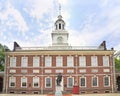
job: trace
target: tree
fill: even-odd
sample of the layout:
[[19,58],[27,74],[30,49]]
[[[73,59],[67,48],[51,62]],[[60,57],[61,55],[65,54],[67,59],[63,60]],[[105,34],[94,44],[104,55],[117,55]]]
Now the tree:
[[120,71],[120,59],[115,58],[115,69],[116,71]]
[[8,47],[5,45],[3,46],[1,43],[0,46],[0,71],[4,71],[5,58],[5,53],[6,51],[10,51]]

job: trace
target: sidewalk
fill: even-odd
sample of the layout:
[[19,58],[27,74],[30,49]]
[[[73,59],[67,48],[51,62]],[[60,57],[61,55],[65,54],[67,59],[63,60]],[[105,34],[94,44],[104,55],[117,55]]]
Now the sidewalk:
[[[74,94],[71,96],[120,96],[120,93],[110,93],[108,94],[87,94],[75,95]],[[38,95],[34,94],[30,95],[31,94],[0,94],[0,96],[48,96],[46,95]]]

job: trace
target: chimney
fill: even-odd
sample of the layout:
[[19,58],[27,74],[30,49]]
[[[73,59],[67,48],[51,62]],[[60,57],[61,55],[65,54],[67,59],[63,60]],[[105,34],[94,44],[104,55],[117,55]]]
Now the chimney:
[[16,49],[21,49],[21,48],[17,42],[14,42],[14,47],[13,51],[16,51]]
[[106,45],[106,41],[103,41],[100,45],[99,47],[101,48],[102,47],[105,49],[103,50],[107,50]]

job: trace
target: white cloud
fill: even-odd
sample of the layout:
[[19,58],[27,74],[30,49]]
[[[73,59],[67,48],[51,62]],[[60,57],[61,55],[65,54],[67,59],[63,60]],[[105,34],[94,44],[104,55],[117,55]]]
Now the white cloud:
[[106,6],[107,5],[109,0],[101,0],[102,3],[101,4],[102,6]]
[[10,2],[6,1],[7,6],[6,4],[6,6],[1,6],[6,8],[5,9],[3,12],[0,12],[0,16],[2,24],[1,26],[6,26],[3,24],[7,24],[5,25],[9,27],[7,28],[11,28],[10,29],[14,27],[15,27],[19,28],[17,30],[21,32],[25,32],[28,31],[28,27],[24,19],[19,11],[12,6]]
[[58,0],[58,3],[66,5],[64,4],[66,4],[70,1],[68,0]]
[[[3,38],[2,42],[7,39],[4,32],[6,32],[9,30],[4,26],[8,26],[8,27],[11,31],[13,28],[13,27],[20,32],[16,32],[17,35],[21,35],[20,31],[21,33],[22,31],[22,35],[24,38],[24,40],[23,40],[19,38],[15,38],[16,41],[22,46],[35,46],[48,45],[52,43],[51,40],[52,25],[54,25],[54,21],[56,21],[59,13],[59,6],[58,2],[61,3],[61,9],[64,22],[65,21],[68,28],[65,29],[70,33],[69,38],[69,42],[71,45],[78,46],[93,46],[99,44],[98,42],[100,42],[100,43],[104,40],[114,41],[116,36],[116,38],[118,38],[118,34],[120,34],[119,30],[120,30],[120,4],[119,2],[120,0],[101,0],[102,2],[99,7],[100,7],[100,10],[101,11],[88,14],[86,15],[88,16],[86,20],[82,21],[85,23],[82,25],[82,29],[79,30],[75,29],[69,29],[69,25],[74,26],[74,24],[68,21],[71,19],[76,19],[78,20],[75,20],[79,22],[79,17],[77,16],[78,18],[69,18],[73,16],[70,15],[78,15],[78,14],[75,9],[73,14],[70,13],[71,8],[70,10],[69,2],[74,2],[76,1],[62,0],[26,0],[24,5],[23,8],[24,12],[28,13],[27,14],[27,16],[31,16],[28,18],[32,21],[33,20],[32,24],[36,24],[40,27],[34,27],[39,29],[36,30],[38,31],[36,36],[36,32],[33,30],[29,30],[28,25],[26,25],[30,22],[24,20],[23,16],[22,11],[18,11],[10,2],[9,0],[5,1],[8,2],[6,6],[4,4],[5,10],[1,11],[0,14],[1,23],[2,27],[0,25],[0,36],[3,36]],[[7,41],[4,43],[9,45],[8,46],[12,47],[13,45],[14,38],[14,34],[9,34],[9,38],[11,39]],[[120,49],[120,43],[114,45],[116,49]],[[30,36],[34,36],[34,38],[32,38],[28,36],[29,32],[27,31],[31,31]],[[2,9],[3,5],[0,2],[0,9]],[[79,4],[75,7],[79,8]],[[78,1],[78,0],[75,2],[81,2],[80,0]],[[31,26],[35,26],[30,24],[29,24]],[[41,20],[43,21],[45,22],[41,22]],[[116,40],[120,41],[119,39]],[[24,3],[24,1],[21,2]],[[118,5],[113,5],[116,4]],[[82,12],[81,15],[83,14]],[[54,31],[54,26],[53,29]],[[40,33],[39,35],[37,34]],[[47,17],[46,15],[47,13]],[[2,32],[1,30],[2,28]]]
[[29,14],[32,18],[36,18],[37,20],[42,19],[42,18],[46,12],[47,13],[53,14],[49,12],[53,10],[51,10],[53,6],[53,0],[28,0],[30,1],[26,1],[29,2],[29,6],[26,6],[24,9],[25,12]]
[[[120,8],[120,3],[117,5],[109,5],[112,4],[108,1],[110,0],[107,0],[103,3],[105,3],[104,6],[101,6],[100,12],[93,13],[91,14],[87,14],[89,15],[88,19],[87,19],[85,24],[82,29],[83,30],[71,30],[71,36],[70,43],[73,45],[81,45],[79,46],[83,45],[87,46],[88,45],[95,46],[91,44],[95,44],[97,46],[96,44],[100,45],[97,43],[100,42],[100,43],[104,40],[109,40],[108,42],[109,44],[113,44],[114,42],[114,45],[109,45],[107,46],[112,46],[112,47],[116,46],[117,43],[118,45],[118,46],[116,47],[114,47],[118,49],[120,47],[118,47],[120,45],[120,41],[118,37],[118,36],[120,33],[120,10],[119,12]],[[119,44],[118,43],[118,42],[119,40]],[[118,40],[118,41],[117,41],[115,40]],[[111,42],[113,43],[110,43]]]
[[120,44],[119,44],[114,47],[117,52],[119,50],[120,52]]
[[19,33],[21,37],[21,34],[20,33],[24,34],[24,33],[28,31],[29,29],[26,22],[23,17],[21,13],[22,12],[20,12],[13,6],[9,0],[5,1],[3,2],[5,3],[0,2],[0,5],[3,5],[1,6],[0,17],[0,40],[3,45],[7,45],[11,50],[13,46],[13,42],[16,40],[14,39],[18,37],[15,36]]

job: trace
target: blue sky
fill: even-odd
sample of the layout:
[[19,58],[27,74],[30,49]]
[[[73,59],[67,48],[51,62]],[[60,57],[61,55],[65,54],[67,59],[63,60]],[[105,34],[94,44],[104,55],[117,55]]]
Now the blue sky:
[[3,45],[7,45],[10,49],[13,49],[13,43],[14,41],[18,42],[19,45],[23,47],[47,46],[51,45],[52,41],[51,40],[51,33],[53,29],[54,31],[54,23],[56,19],[57,21],[57,17],[59,14],[59,2],[61,5],[61,13],[65,22],[66,22],[66,29],[69,33],[69,44],[75,46],[98,46],[101,42],[105,40],[107,44],[107,48],[109,49],[113,46],[115,50],[120,50],[120,0],[0,0],[0,41]]

